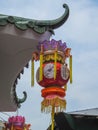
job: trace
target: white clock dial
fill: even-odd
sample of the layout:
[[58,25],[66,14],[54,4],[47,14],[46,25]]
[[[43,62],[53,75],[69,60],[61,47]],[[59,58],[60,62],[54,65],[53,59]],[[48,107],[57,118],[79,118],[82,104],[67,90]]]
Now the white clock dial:
[[67,80],[69,77],[69,72],[68,68],[64,65],[62,65],[61,70],[61,77],[65,80]]
[[44,68],[44,75],[45,77],[51,79],[49,78],[53,78],[54,74],[54,64],[50,63],[48,64],[46,64]]

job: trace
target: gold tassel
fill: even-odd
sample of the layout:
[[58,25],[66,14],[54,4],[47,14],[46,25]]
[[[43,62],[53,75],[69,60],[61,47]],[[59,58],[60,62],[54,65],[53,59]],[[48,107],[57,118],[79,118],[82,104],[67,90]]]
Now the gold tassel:
[[57,47],[55,48],[54,59],[54,79],[56,79],[56,69],[57,57]]
[[70,83],[72,83],[72,55],[70,55],[69,60],[70,73]]
[[34,86],[34,59],[32,57],[31,66],[31,86]]
[[62,111],[66,109],[66,100],[65,99],[61,99],[58,97],[51,99],[44,99],[41,103],[41,112],[50,113],[52,111],[52,107],[54,104],[56,111],[57,112],[58,112]]
[[41,46],[40,59],[40,71],[39,76],[39,80],[40,82],[43,78],[43,67],[42,69],[43,65],[43,45],[41,45]]

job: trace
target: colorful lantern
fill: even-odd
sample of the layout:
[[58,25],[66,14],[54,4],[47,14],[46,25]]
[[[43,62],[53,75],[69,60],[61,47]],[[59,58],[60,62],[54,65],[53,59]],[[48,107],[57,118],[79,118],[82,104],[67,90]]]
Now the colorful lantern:
[[[66,88],[68,80],[70,79],[71,84],[72,82],[72,57],[70,54],[71,49],[69,48],[67,48],[66,43],[62,43],[62,41],[57,41],[53,39],[50,41],[44,41],[41,43],[39,43],[38,49],[38,53],[33,53],[33,61],[40,60],[40,67],[38,68],[36,76],[38,84],[43,87],[44,87],[41,91],[41,96],[44,98],[41,104],[41,111],[44,112],[52,112],[52,130],[54,129],[54,112],[57,112],[65,110],[66,106],[66,101],[64,98],[66,94]],[[66,62],[66,58],[69,58],[69,68]],[[32,70],[33,74],[35,73]],[[35,59],[34,57],[35,55]],[[34,75],[33,76],[34,78]],[[34,82],[34,79],[33,80]]]
[[11,130],[29,130],[29,129],[31,125],[29,124],[25,124],[25,117],[19,116],[12,116],[11,118],[10,116],[7,123],[5,123],[6,130],[8,129]]

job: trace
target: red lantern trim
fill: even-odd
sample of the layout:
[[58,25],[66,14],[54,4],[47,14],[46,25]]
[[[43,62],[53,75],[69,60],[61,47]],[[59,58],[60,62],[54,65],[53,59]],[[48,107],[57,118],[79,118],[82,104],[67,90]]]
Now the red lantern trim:
[[57,95],[61,97],[64,97],[66,95],[65,90],[64,88],[54,87],[49,87],[41,90],[42,95],[41,96],[45,98],[46,97],[49,95]]

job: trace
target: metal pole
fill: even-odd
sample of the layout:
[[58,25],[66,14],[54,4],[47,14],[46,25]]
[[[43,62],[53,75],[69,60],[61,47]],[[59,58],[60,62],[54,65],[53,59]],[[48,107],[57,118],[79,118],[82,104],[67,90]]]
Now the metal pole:
[[54,108],[55,110],[54,104],[52,107],[51,118],[52,119],[51,130],[54,130]]

